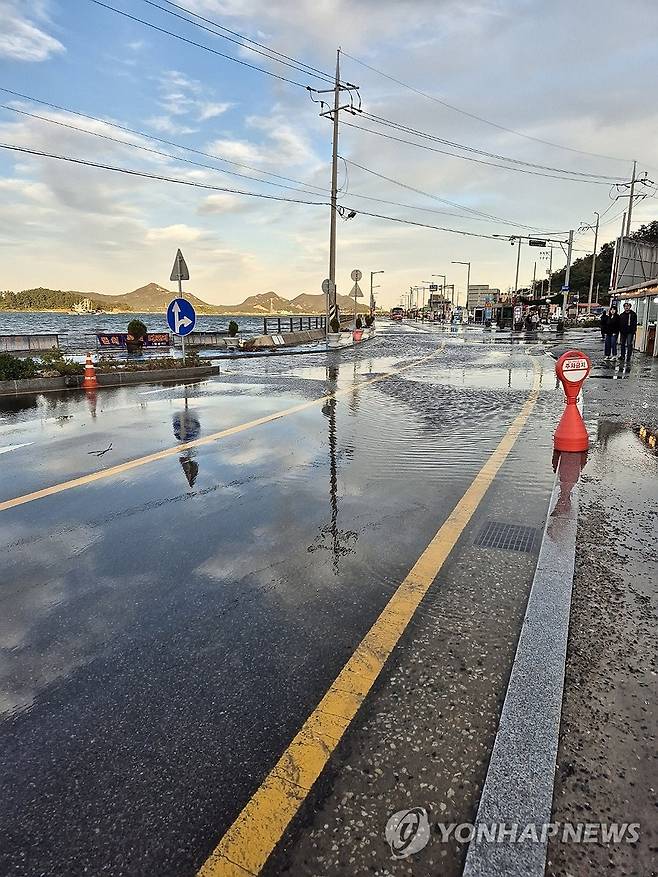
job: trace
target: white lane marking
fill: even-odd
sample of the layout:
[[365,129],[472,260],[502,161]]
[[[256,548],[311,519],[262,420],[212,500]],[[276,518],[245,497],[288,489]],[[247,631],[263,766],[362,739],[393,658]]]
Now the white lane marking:
[[0,447],[0,454],[4,454],[33,444],[33,442],[24,443],[15,445],[11,445],[3,447]]
[[[181,386],[179,385],[172,385],[172,386],[161,388],[155,390],[138,392],[138,396],[143,396],[148,395],[170,391],[177,389]],[[211,381],[207,380],[205,381],[191,383],[184,386],[193,386],[195,387],[211,383]]]

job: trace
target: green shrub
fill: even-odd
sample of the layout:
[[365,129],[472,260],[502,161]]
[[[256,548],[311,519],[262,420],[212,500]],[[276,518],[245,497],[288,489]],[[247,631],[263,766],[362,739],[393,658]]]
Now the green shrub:
[[239,331],[239,327],[236,321],[230,320],[228,328],[228,332],[231,337],[235,337]]
[[65,359],[62,352],[59,348],[53,347],[51,350],[43,352],[40,356],[39,370],[42,372],[55,372],[59,375],[63,376],[84,374],[84,365],[69,359]]
[[131,335],[134,340],[138,341],[143,340],[147,333],[147,327],[140,319],[134,319],[129,322],[127,329],[128,334]]
[[0,353],[0,380],[18,380],[31,378],[36,376],[37,372],[37,364],[32,358],[21,359],[6,353]]
[[340,331],[340,323],[337,317],[334,317],[330,322],[330,327],[332,332],[335,333],[339,333]]

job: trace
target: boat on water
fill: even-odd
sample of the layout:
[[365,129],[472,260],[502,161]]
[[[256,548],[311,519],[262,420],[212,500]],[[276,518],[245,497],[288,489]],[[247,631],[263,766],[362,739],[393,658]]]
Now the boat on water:
[[72,314],[81,315],[101,314],[105,313],[102,309],[98,308],[94,302],[90,298],[86,298],[73,304],[71,311]]

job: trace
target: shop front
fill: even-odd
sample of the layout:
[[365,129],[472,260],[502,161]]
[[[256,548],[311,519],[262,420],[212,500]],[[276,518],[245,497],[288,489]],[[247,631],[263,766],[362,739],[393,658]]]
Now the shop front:
[[628,301],[637,315],[637,332],[635,338],[635,349],[651,356],[658,356],[658,335],[657,331],[658,319],[658,278],[638,285],[621,288],[611,291],[611,303],[615,304],[621,314],[624,303]]

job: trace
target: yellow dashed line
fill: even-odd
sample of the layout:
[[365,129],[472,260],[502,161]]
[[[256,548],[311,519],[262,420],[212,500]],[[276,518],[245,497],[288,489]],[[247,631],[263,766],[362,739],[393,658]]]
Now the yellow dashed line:
[[198,877],[241,877],[258,875],[305,799],[364,700],[428,590],[515,443],[538,400],[540,373],[533,359],[535,374],[532,392],[496,448],[394,594],[329,689],[262,784],[243,809],[198,873]]

